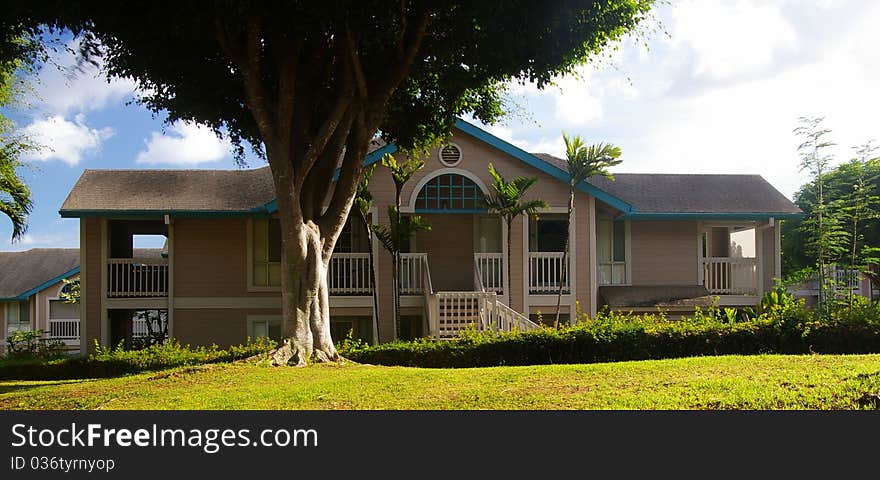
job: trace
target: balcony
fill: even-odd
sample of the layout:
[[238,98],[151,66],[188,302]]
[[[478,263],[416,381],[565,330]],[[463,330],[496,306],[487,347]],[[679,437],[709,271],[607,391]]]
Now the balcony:
[[108,259],[107,295],[108,298],[135,298],[168,297],[168,264],[166,258],[114,258]]
[[756,295],[758,282],[757,275],[757,260],[754,258],[708,257],[702,259],[702,273],[704,285],[711,295]]
[[[538,295],[557,294],[559,290],[562,277],[562,264],[564,252],[529,252],[528,257],[529,293]],[[565,295],[570,292],[570,281],[571,273],[569,268],[565,274],[562,286],[562,290]]]
[[370,273],[370,253],[334,253],[329,264],[328,275],[330,296],[363,296],[372,294],[372,281]]

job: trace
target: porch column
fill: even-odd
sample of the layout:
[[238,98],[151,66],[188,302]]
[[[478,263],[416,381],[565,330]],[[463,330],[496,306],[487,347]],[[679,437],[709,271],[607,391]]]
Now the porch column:
[[755,228],[755,245],[756,267],[756,277],[755,281],[756,289],[756,294],[759,296],[763,294],[764,290],[764,245],[764,232],[767,227],[756,223]]
[[[597,312],[598,286],[598,270],[597,239],[596,212],[595,197],[590,196],[588,202],[588,217],[587,222],[589,225],[588,242],[589,248],[589,298],[587,299],[586,312],[591,318],[595,316]],[[628,263],[633,260],[627,258]]]
[[168,246],[167,263],[167,329],[169,338],[174,338],[174,260],[175,256],[174,243],[174,225],[173,220],[169,215],[165,215],[165,221],[167,228],[167,240]]

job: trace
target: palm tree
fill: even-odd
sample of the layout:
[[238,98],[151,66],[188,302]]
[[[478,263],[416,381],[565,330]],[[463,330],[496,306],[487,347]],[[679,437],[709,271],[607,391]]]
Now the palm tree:
[[602,143],[586,146],[579,136],[570,137],[563,132],[563,137],[566,147],[567,166],[569,181],[569,199],[567,212],[566,231],[561,270],[561,276],[558,286],[557,304],[554,327],[558,328],[559,324],[562,292],[568,270],[569,233],[575,196],[575,188],[582,182],[593,176],[602,175],[614,181],[613,175],[607,170],[623,162],[619,158],[621,154],[620,148],[611,144]]
[[545,208],[549,205],[541,199],[525,200],[523,198],[527,190],[537,182],[537,177],[517,177],[507,182],[490,162],[488,166],[490,174],[493,178],[492,191],[485,200],[488,210],[497,214],[505,221],[507,232],[507,268],[506,275],[508,287],[510,289],[511,253],[511,237],[510,232],[513,220],[521,214],[536,215],[539,208]]
[[0,138],[0,212],[8,217],[12,223],[12,241],[19,240],[26,231],[28,216],[33,206],[30,190],[17,174],[18,169],[21,165],[17,159],[19,155],[26,147],[16,139]]
[[389,225],[372,225],[371,228],[382,245],[394,258],[392,271],[393,283],[392,291],[393,295],[396,337],[399,337],[401,330],[400,299],[399,279],[400,269],[399,258],[404,245],[416,232],[431,229],[431,227],[422,217],[415,215],[405,219],[401,218],[399,207],[388,206]]
[[368,240],[370,259],[369,265],[372,296],[374,310],[373,319],[373,339],[375,343],[379,344],[378,319],[378,298],[376,289],[375,260],[373,253],[373,237],[370,221],[370,210],[373,204],[373,199],[369,187],[369,183],[376,168],[376,164],[372,164],[364,170],[363,177],[357,188],[354,200],[354,204],[355,210],[359,216]]
[[390,154],[385,154],[381,160],[381,164],[389,169],[395,186],[395,206],[388,206],[389,225],[371,225],[371,229],[376,235],[383,247],[392,255],[393,263],[392,275],[393,279],[392,289],[394,302],[395,336],[399,336],[401,328],[399,280],[400,262],[400,254],[404,246],[412,235],[421,230],[430,230],[430,225],[419,216],[412,216],[405,220],[400,215],[401,194],[405,185],[425,164],[422,159],[408,156],[406,161],[398,163],[396,158]]

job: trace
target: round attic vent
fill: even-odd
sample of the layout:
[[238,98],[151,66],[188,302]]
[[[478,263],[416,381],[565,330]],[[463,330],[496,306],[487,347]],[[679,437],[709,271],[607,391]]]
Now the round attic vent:
[[439,156],[442,163],[447,166],[452,167],[457,165],[461,162],[462,156],[461,150],[459,146],[453,143],[450,143],[440,149]]

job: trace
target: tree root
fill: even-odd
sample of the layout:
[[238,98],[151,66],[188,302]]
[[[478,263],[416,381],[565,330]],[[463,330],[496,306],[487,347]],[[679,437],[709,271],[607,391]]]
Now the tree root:
[[268,352],[268,361],[271,366],[289,366],[304,367],[311,363],[334,363],[341,364],[346,362],[345,358],[340,355],[335,351],[333,356],[322,350],[314,350],[310,359],[300,354],[299,350],[292,345],[289,339],[285,339],[282,345]]

